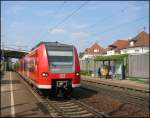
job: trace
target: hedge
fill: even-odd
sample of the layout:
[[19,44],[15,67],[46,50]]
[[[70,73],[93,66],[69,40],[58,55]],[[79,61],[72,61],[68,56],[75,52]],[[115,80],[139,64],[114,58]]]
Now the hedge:
[[121,55],[117,55],[105,56],[96,56],[95,55],[94,60],[108,60],[119,59],[123,59],[128,57],[128,54],[119,54]]

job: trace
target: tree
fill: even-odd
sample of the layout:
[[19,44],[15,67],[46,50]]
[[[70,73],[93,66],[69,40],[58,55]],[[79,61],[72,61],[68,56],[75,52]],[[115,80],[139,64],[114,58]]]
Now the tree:
[[84,52],[80,52],[79,55],[80,58],[82,58],[84,54]]

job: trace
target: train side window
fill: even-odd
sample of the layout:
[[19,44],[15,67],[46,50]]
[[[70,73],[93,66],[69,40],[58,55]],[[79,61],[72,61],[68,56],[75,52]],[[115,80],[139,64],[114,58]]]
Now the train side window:
[[27,71],[28,69],[28,64],[27,60],[24,60],[24,70]]
[[15,66],[16,70],[20,70],[20,62],[18,62],[20,61],[16,62]]
[[25,70],[25,59],[23,62],[23,70]]
[[23,68],[23,64],[24,64],[22,60],[21,63],[21,70],[25,69]]
[[29,63],[29,71],[32,72],[33,72],[35,68],[34,69],[35,64],[35,60],[32,59]]

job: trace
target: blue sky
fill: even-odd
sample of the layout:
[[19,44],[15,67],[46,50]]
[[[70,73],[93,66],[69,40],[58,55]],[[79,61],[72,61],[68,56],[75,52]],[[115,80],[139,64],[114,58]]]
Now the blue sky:
[[[92,45],[93,43],[98,42],[101,46],[105,48],[114,41],[118,39],[126,39],[136,36],[139,32],[143,31],[143,27],[146,26],[146,32],[149,32],[149,1],[109,1],[105,2],[101,1],[56,1],[21,1],[1,1],[1,40],[3,44],[7,47],[24,46],[21,48],[28,50],[34,46],[41,41],[48,41],[52,42],[57,41],[64,43],[71,44],[75,45],[78,51],[79,52]],[[66,17],[74,12],[75,10],[76,12],[68,18]],[[81,5],[84,5],[77,11],[76,11]],[[58,26],[55,25],[61,22]]]

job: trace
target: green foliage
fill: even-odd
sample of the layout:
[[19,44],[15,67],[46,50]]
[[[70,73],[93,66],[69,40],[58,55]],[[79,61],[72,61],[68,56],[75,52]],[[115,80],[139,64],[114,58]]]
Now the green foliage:
[[105,56],[96,56],[95,55],[94,60],[108,60],[119,59],[123,59],[128,57],[128,54],[119,54],[121,55],[117,55]]
[[88,70],[82,70],[81,69],[80,74],[83,75],[91,76],[92,72],[91,70],[87,71]]
[[82,58],[84,54],[84,52],[80,52],[79,55],[80,58]]

